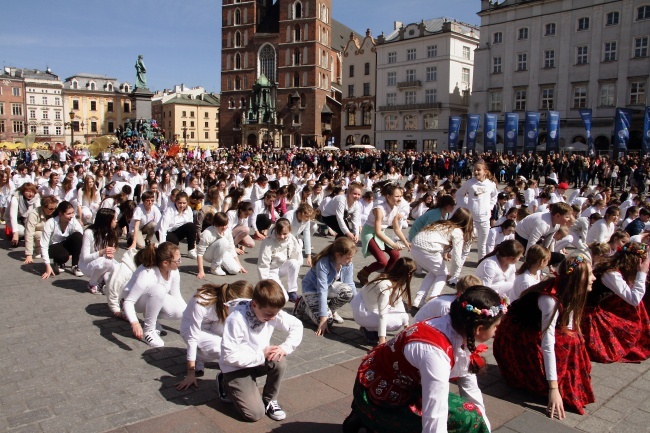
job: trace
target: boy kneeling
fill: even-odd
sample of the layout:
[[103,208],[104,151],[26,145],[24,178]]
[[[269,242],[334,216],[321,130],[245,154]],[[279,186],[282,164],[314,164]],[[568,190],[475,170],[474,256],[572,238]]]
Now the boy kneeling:
[[[224,375],[224,386],[236,408],[246,421],[258,421],[265,414],[277,421],[284,419],[286,415],[277,401],[281,381],[284,375],[287,364],[284,357],[294,351],[301,341],[303,332],[303,326],[301,321],[281,309],[285,304],[284,292],[278,283],[272,280],[262,280],[255,287],[252,300],[243,301],[234,307],[225,322],[221,349],[220,368]],[[287,339],[279,346],[270,346],[271,335],[276,327],[281,330],[288,333]],[[261,399],[257,387],[256,378],[267,375]]]

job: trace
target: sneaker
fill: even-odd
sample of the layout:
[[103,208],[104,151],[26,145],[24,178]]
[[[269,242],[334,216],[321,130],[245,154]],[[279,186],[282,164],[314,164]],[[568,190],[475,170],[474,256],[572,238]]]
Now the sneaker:
[[88,283],[87,286],[88,291],[92,294],[100,294],[100,292],[99,285],[95,284]]
[[332,318],[334,322],[338,324],[342,324],[344,323],[344,319],[335,311],[333,311],[332,314]]
[[412,303],[413,306],[418,308],[420,307],[425,295],[425,292],[422,292],[418,291]]
[[189,250],[187,254],[187,257],[191,259],[196,259],[197,257],[196,249],[191,249],[193,250]]
[[74,275],[78,277],[82,277],[84,276],[83,272],[79,269],[79,267],[75,265],[76,266],[72,266],[71,271]]
[[157,330],[152,330],[154,331],[149,331],[143,334],[143,341],[149,345],[150,346],[156,348],[164,347],[164,342],[160,337],[156,331]]
[[297,293],[295,292],[291,292],[287,294],[290,302],[295,303],[299,300],[299,297]]
[[225,271],[223,270],[221,266],[216,266],[218,267],[212,267],[211,270],[212,274],[218,275],[219,276],[223,276],[227,275]]
[[54,275],[59,275],[61,272],[61,270],[58,264],[54,262],[52,262],[51,265],[50,265],[53,271]]
[[266,414],[272,419],[278,421],[282,420],[286,418],[286,413],[282,409],[276,400],[270,400],[266,408]]
[[223,382],[224,380],[224,376],[222,372],[220,372],[217,376],[216,381],[217,391],[220,399],[223,403],[232,404],[232,401],[228,395],[228,394]]

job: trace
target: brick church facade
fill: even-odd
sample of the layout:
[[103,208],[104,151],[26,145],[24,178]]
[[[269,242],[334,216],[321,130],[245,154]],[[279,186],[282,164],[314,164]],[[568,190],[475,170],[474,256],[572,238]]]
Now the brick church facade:
[[[342,52],[352,30],[331,19],[331,0],[269,0],[224,0],[222,8],[222,67],[221,74],[220,145],[226,147],[247,144],[256,146],[295,147],[321,147],[331,143],[339,145],[341,117],[341,102]],[[257,110],[255,88],[259,89],[259,82],[270,83],[270,103],[266,105],[269,116],[251,116],[252,108]]]

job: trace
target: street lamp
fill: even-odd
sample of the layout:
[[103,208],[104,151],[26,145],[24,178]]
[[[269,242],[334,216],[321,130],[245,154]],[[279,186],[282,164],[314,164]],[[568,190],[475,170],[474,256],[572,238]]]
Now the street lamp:
[[70,147],[72,148],[74,144],[74,134],[73,119],[75,115],[74,111],[71,110],[69,113],[70,122],[66,123],[65,127],[69,127],[69,128],[71,132],[71,138]]

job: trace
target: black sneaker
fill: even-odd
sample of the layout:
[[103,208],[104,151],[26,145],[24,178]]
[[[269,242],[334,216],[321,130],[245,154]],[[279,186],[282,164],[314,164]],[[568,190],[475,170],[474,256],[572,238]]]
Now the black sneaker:
[[286,413],[282,409],[276,400],[270,400],[266,408],[266,414],[272,419],[278,421],[286,419]]
[[232,404],[232,401],[228,395],[228,394],[223,382],[224,378],[223,372],[219,372],[217,376],[216,381],[217,390],[220,399],[223,403]]
[[58,264],[54,262],[52,262],[51,265],[51,267],[53,271],[54,275],[59,275],[61,272],[61,270]]
[[369,344],[375,346],[378,344],[379,340],[378,332],[376,331],[370,331],[364,327],[360,327],[360,331],[364,334],[364,336]]

